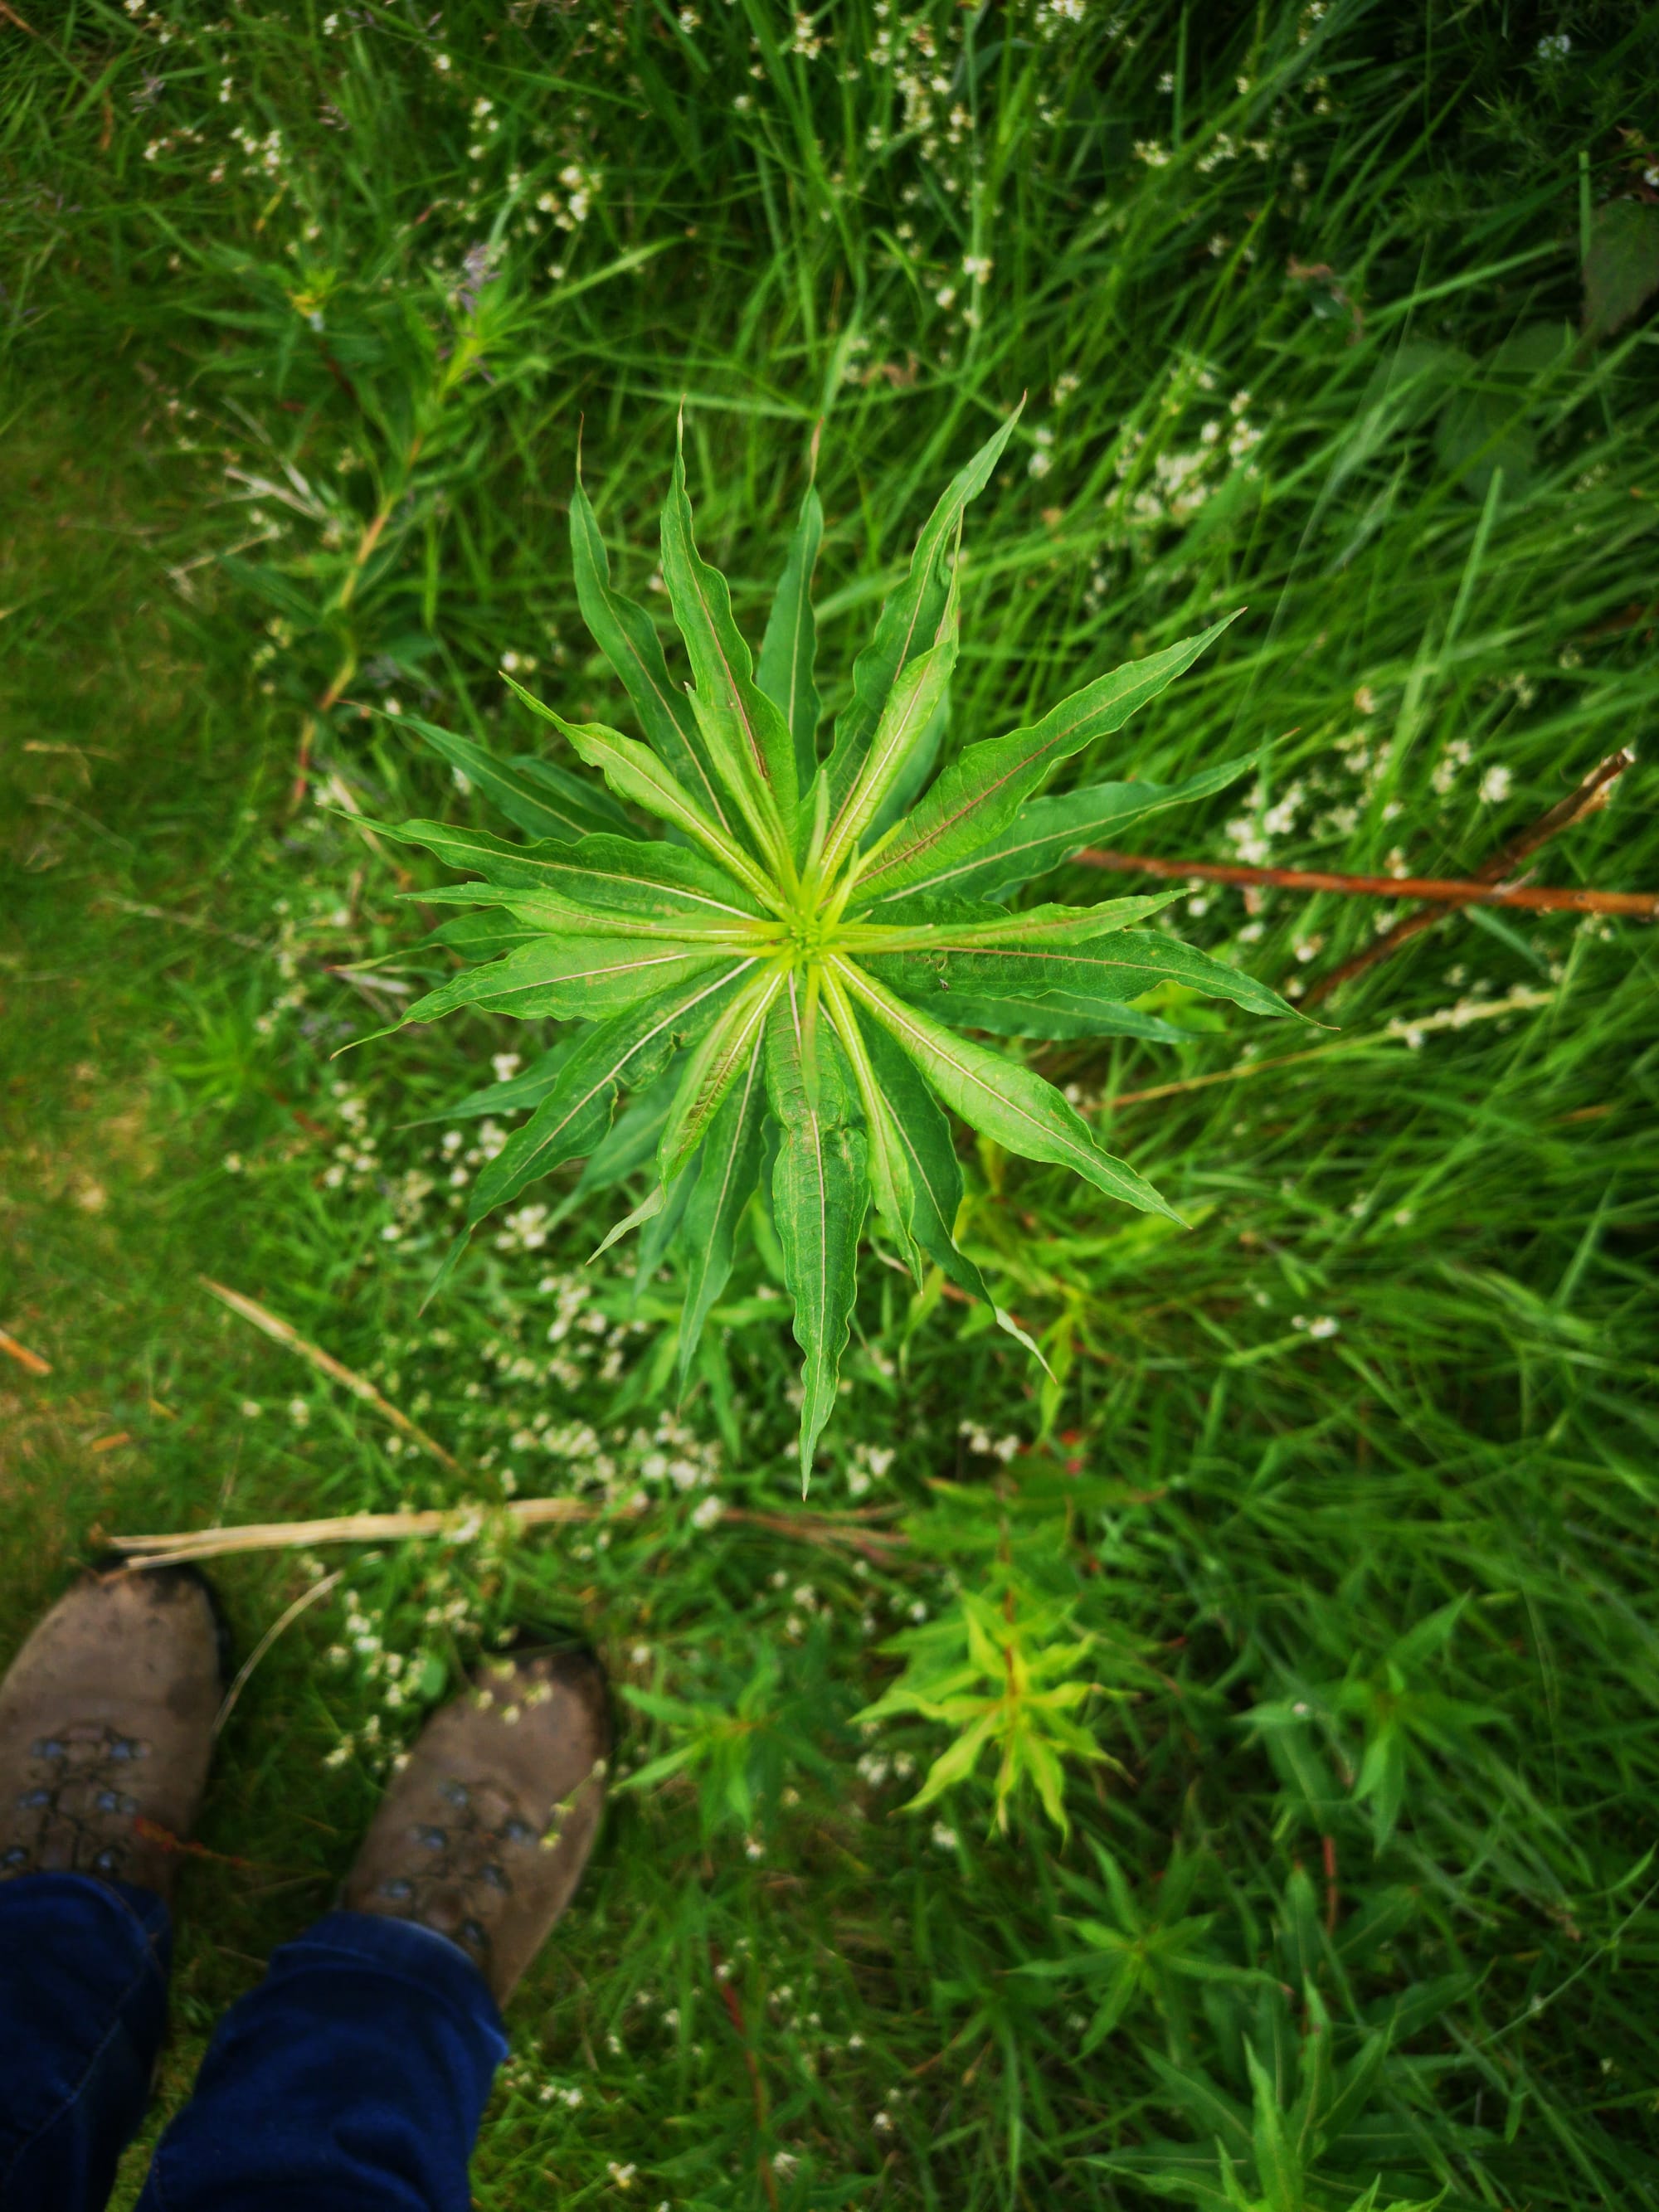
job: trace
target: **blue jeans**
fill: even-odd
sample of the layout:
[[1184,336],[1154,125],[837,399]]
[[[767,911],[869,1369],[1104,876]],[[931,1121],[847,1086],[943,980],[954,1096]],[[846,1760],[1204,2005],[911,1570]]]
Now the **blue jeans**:
[[[374,1916],[335,1911],[274,1954],[264,1981],[234,2006],[219,2026],[200,2069],[195,2095],[162,2135],[140,2203],[140,2212],[468,2212],[467,2163],[495,2069],[508,2048],[498,2011],[480,1973],[459,1948],[418,1925]],[[164,2029],[170,1929],[166,1905],[149,1891],[52,1873],[0,1880],[0,2212],[100,2212],[122,2151],[140,2123]]]

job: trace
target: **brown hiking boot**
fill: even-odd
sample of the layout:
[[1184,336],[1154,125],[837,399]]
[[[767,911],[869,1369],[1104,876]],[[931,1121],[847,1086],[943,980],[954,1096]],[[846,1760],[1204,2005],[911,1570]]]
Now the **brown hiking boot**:
[[422,1731],[382,1802],[341,1893],[344,1909],[413,1920],[449,1938],[473,1957],[497,2002],[503,2002],[570,1900],[591,1851],[600,1817],[611,1734],[605,1679],[597,1657],[587,1651],[517,1656],[488,1663],[471,1689],[437,1712]]
[[179,1861],[177,1844],[190,1833],[202,1798],[210,1762],[213,1723],[222,1693],[222,1638],[210,1587],[195,1571],[176,1567],[85,1577],[39,1621],[0,1684],[0,1878],[32,1872],[67,1871],[122,1880],[170,1897]]

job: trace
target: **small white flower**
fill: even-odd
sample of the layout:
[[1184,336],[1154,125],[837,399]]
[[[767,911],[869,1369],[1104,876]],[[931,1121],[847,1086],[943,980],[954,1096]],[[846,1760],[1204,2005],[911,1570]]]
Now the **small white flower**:
[[249,1399],[241,1401],[240,1411],[245,1419],[252,1419],[259,1418],[263,1411],[261,1402]]
[[1565,32],[1545,36],[1539,40],[1536,49],[1538,58],[1547,61],[1563,60],[1571,51],[1571,39]]
[[1479,797],[1483,803],[1490,805],[1499,804],[1507,797],[1511,787],[1511,772],[1507,766],[1498,764],[1486,769],[1483,775],[1479,787]]

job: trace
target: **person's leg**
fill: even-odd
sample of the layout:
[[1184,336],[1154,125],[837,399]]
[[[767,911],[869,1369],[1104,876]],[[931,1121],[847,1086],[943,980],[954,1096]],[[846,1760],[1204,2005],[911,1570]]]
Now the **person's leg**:
[[465,2212],[471,2202],[466,2166],[495,2070],[507,2048],[496,2006],[479,1971],[453,1942],[416,1924],[337,1911],[273,1954],[265,1979],[232,2008],[217,2028],[190,2101],[170,2124],[154,2158],[139,2212]]
[[97,2212],[106,2199],[119,2156],[142,2118],[164,2027],[169,1930],[167,1907],[157,1895],[70,1874],[34,1874],[0,1883],[0,2207],[6,2212]]
[[567,1653],[506,1661],[430,1722],[384,1800],[343,1890],[344,1906],[274,1954],[266,1979],[233,2008],[215,2036],[191,2102],[168,2127],[155,2155],[139,2212],[465,2212],[471,2202],[466,2166],[495,2069],[507,2050],[498,2008],[564,1908],[583,1870],[598,1825],[611,1733],[602,1674],[591,1656]]
[[220,1643],[210,1595],[199,1578],[164,1571],[82,1582],[38,1626],[0,1684],[0,2212],[95,2212],[106,2202],[120,2154],[141,2120],[165,2024],[170,1894],[179,1838],[188,1832],[202,1794],[222,1680]]

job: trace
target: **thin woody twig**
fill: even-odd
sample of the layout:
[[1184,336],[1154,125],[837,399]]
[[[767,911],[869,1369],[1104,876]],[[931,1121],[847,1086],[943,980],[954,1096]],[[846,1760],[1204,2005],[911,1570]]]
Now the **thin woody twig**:
[[276,1341],[296,1352],[317,1370],[343,1384],[359,1400],[370,1405],[400,1433],[454,1474],[465,1473],[459,1462],[368,1381],[300,1335],[290,1325],[248,1297],[203,1276],[199,1279],[212,1295]]
[[341,1543],[374,1543],[442,1536],[463,1543],[483,1534],[489,1515],[502,1514],[521,1528],[544,1523],[586,1521],[598,1516],[600,1507],[572,1498],[520,1499],[487,1511],[477,1506],[337,1516],[328,1518],[112,1538],[109,1547],[137,1565],[155,1566],[254,1552]]
[[[1475,882],[1498,885],[1544,843],[1607,804],[1613,781],[1632,764],[1633,756],[1623,749],[1603,760],[1572,792],[1505,845],[1476,872]],[[1426,908],[1399,920],[1365,949],[1316,981],[1306,994],[1303,1005],[1313,1005],[1387,958],[1413,937],[1435,925],[1447,909]]]
[[1407,897],[1440,902],[1450,906],[1479,903],[1544,911],[1558,910],[1626,915],[1650,919],[1659,915],[1659,892],[1622,892],[1510,885],[1480,880],[1379,877],[1330,872],[1194,862],[1091,848],[1074,855],[1075,863],[1109,871],[1175,879],[1394,898]]
[[[567,1497],[544,1497],[422,1510],[350,1516],[185,1532],[118,1536],[108,1540],[109,1547],[137,1567],[158,1567],[249,1553],[342,1543],[374,1544],[422,1539],[445,1539],[456,1544],[471,1542],[503,1526],[519,1533],[535,1526],[590,1523],[616,1511],[598,1501]],[[836,1518],[777,1514],[729,1507],[721,1519],[821,1546],[844,1546],[880,1563],[906,1543],[903,1534],[869,1526],[860,1514]]]
[[46,1375],[52,1372],[51,1363],[20,1342],[5,1331],[0,1329],[0,1352],[15,1361],[32,1375]]

